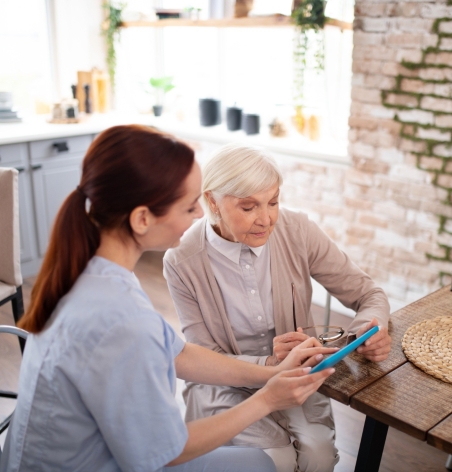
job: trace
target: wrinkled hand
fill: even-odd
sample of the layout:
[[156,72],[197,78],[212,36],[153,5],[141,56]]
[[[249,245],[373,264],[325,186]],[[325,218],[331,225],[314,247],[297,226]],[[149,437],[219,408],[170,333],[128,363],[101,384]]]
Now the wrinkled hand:
[[[371,337],[362,345],[357,349],[357,352],[363,355],[367,359],[374,362],[379,362],[385,360],[388,356],[391,349],[391,343],[392,339],[389,335],[387,328],[380,327],[379,331]],[[360,329],[356,334],[357,338],[373,327],[378,325],[378,321],[374,318],[367,324]]]
[[298,328],[296,332],[289,332],[282,335],[277,336],[273,338],[273,355],[267,358],[266,365],[275,366],[277,365],[286,358],[292,349],[300,344],[305,340],[310,339],[308,335],[304,334],[302,328]]
[[288,371],[282,372],[270,379],[267,383],[256,395],[263,395],[266,403],[271,411],[286,409],[295,406],[300,405],[312,394],[318,389],[328,376],[335,372],[333,368],[326,369],[314,374],[309,374],[310,369],[303,368],[299,368]]
[[300,366],[307,367],[313,367],[322,360],[324,354],[330,354],[337,352],[338,348],[336,347],[331,348],[323,347],[317,339],[313,337],[310,337],[300,344],[292,349],[285,359],[275,368],[280,372],[287,370],[291,370]]

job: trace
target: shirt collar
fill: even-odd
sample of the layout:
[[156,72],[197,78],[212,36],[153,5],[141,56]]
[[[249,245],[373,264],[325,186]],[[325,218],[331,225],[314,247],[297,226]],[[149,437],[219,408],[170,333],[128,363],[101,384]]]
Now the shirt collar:
[[218,235],[214,230],[208,221],[206,223],[206,236],[207,240],[211,245],[215,249],[234,263],[239,264],[240,258],[240,254],[243,247],[249,248],[258,258],[263,250],[265,245],[259,247],[253,248],[243,244],[236,242],[232,242],[225,239]]

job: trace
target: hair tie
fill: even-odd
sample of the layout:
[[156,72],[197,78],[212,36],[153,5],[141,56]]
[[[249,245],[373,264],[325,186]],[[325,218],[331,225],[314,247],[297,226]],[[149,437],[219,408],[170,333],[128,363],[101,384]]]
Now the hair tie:
[[89,215],[91,207],[91,201],[88,196],[84,193],[80,186],[77,186],[76,189],[83,197],[85,200],[85,213]]

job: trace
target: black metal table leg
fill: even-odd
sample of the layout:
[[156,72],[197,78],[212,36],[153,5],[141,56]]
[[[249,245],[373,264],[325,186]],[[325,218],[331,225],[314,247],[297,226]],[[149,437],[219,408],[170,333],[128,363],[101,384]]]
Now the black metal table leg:
[[355,468],[355,472],[378,472],[383,452],[388,429],[387,425],[367,416],[365,422]]

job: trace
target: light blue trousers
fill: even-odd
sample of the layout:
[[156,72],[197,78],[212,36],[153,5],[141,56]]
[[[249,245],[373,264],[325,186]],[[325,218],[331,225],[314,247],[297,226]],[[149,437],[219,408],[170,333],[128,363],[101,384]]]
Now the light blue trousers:
[[221,447],[205,455],[199,457],[189,462],[176,466],[162,468],[166,472],[276,472],[275,466],[271,458],[264,452],[260,449],[243,447]]

